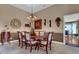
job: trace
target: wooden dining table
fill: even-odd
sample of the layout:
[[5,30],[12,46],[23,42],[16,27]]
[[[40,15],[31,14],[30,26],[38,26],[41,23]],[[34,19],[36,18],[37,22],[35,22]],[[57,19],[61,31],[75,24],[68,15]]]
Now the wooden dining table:
[[48,37],[44,35],[45,36],[32,36],[30,37],[36,41],[38,41],[37,47],[38,49],[38,51],[41,46],[42,48],[41,43],[43,41],[47,41]]
[[38,46],[37,44],[38,49],[38,51],[41,43],[41,42],[44,38],[44,36],[31,36],[31,39],[35,39],[33,40],[38,41]]
[[40,41],[46,39],[48,38],[45,36],[31,36],[31,38],[37,41]]

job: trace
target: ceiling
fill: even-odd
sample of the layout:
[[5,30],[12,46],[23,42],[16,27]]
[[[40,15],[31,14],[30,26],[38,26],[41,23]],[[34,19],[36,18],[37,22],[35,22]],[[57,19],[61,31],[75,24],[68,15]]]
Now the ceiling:
[[55,4],[10,4],[13,6],[20,9],[30,13],[34,13],[40,11],[53,5]]
[[64,18],[64,22],[68,22],[77,21],[79,18],[79,13],[75,13],[73,14],[65,15]]

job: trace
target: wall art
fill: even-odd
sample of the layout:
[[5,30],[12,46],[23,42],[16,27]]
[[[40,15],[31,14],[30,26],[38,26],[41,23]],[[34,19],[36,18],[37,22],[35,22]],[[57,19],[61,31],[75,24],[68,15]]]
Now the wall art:
[[35,24],[33,25],[35,25],[35,29],[42,29],[42,19],[37,19],[39,20],[35,20]]
[[49,20],[49,27],[51,27],[51,20]]
[[60,25],[61,19],[59,18],[61,17],[57,17],[55,21],[58,28]]
[[30,27],[30,24],[25,24],[25,27]]
[[20,28],[21,26],[21,21],[19,19],[15,18],[13,18],[10,23],[10,26],[13,28]]
[[44,19],[44,24],[46,27],[46,19]]

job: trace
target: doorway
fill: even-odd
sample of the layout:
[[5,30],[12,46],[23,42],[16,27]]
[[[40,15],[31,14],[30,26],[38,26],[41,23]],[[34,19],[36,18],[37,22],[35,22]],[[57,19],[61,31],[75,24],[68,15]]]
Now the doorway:
[[79,32],[78,30],[79,28],[79,20],[78,22],[79,17],[79,13],[76,13],[74,14],[65,15],[64,18],[64,43],[68,45],[79,46],[79,34],[78,36]]

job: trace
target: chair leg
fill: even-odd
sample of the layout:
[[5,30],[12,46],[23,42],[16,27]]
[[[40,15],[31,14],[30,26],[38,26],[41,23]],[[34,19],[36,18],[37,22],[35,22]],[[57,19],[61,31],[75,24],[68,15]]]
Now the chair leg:
[[7,42],[10,43],[10,38],[9,39],[8,37]]
[[26,45],[25,49],[27,49],[27,43],[24,44]]
[[50,45],[50,51],[51,49],[51,43]]
[[39,51],[39,46],[38,42],[35,46],[35,50],[38,49]]
[[32,45],[30,45],[30,52],[32,52]]
[[38,46],[38,51],[40,47],[40,43],[38,43],[37,48]]
[[35,51],[37,48],[37,44],[35,44]]
[[48,54],[47,44],[46,47],[46,54]]
[[20,45],[20,39],[19,41],[19,47]]
[[1,42],[3,46],[4,44],[3,39],[1,39]]
[[23,41],[22,44],[21,48],[23,48]]

